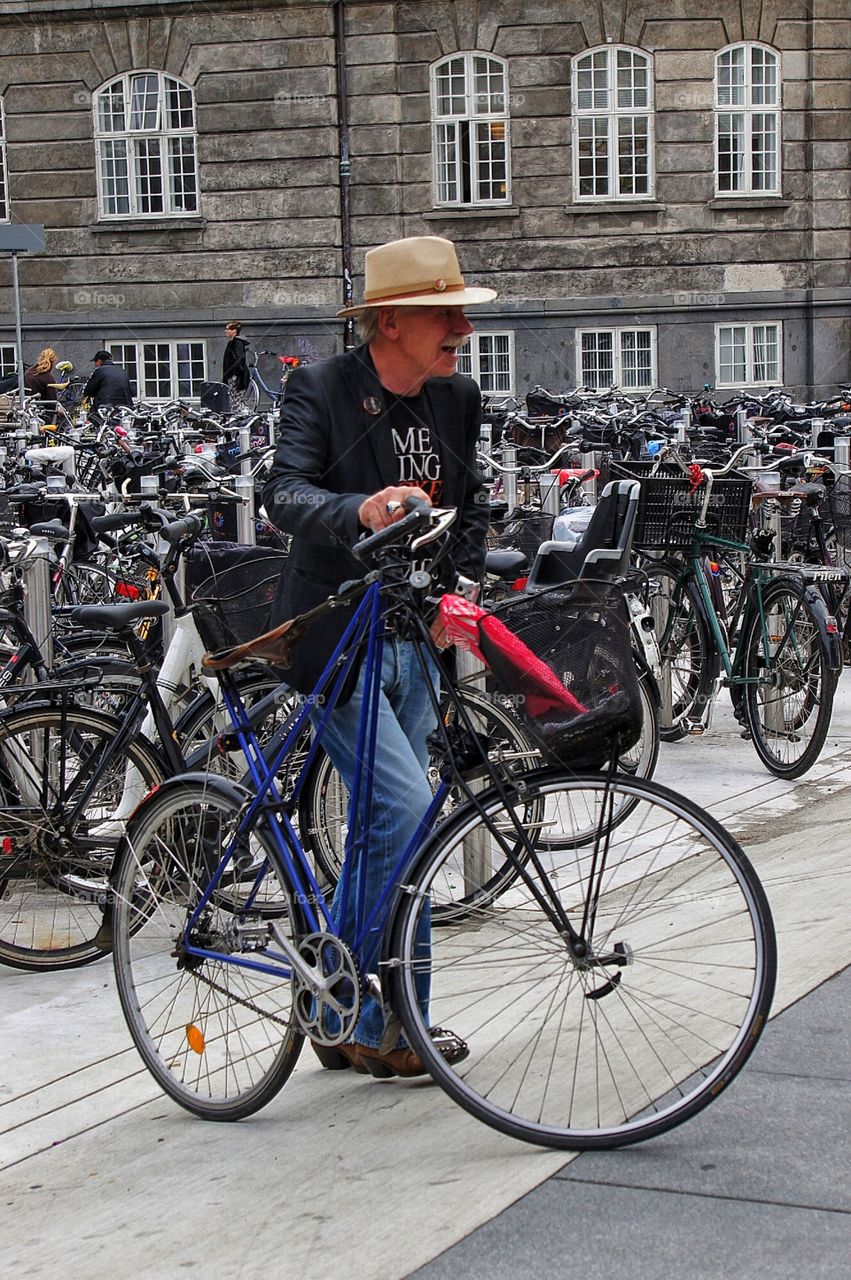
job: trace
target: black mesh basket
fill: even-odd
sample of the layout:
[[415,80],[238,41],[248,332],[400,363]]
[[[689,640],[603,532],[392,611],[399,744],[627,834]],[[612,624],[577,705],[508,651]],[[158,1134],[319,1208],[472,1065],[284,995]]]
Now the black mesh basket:
[[603,591],[595,596],[556,591],[521,597],[498,608],[479,622],[479,645],[500,692],[510,698],[535,741],[547,757],[571,767],[598,767],[616,750],[621,753],[636,744],[642,732],[643,712],[631,644],[627,606],[622,594]]
[[210,652],[214,652],[247,642],[267,631],[270,610],[286,556],[275,549],[220,542],[195,546],[186,560],[186,592],[193,606],[193,614],[200,636]]
[[502,520],[493,522],[488,540],[489,549],[513,549],[523,552],[531,564],[541,544],[552,537],[554,517],[539,510],[526,510],[522,508],[517,508]]
[[839,562],[851,568],[851,475],[842,474],[838,477],[826,494],[825,515],[830,521],[836,542]]
[[[705,496],[704,484],[693,490],[691,480],[677,467],[663,467],[651,475],[651,470],[657,466],[653,461],[630,461],[610,464],[610,478],[638,479],[641,485],[633,542],[637,550],[688,550],[692,543],[696,521],[701,511]],[[735,541],[746,541],[754,484],[748,477],[735,473],[714,480],[706,520],[708,534]]]

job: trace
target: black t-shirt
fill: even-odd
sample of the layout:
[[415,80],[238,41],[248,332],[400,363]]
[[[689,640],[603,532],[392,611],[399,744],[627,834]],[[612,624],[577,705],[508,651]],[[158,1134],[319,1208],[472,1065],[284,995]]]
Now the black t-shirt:
[[442,500],[443,488],[442,468],[432,424],[427,397],[422,393],[412,397],[399,397],[385,392],[388,404],[388,415],[392,441],[398,465],[398,484],[421,488],[429,497],[433,505],[439,506]]

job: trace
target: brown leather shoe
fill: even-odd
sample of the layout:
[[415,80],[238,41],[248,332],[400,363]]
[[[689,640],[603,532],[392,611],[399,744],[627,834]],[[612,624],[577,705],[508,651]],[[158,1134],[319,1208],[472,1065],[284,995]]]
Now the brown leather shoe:
[[357,1043],[352,1043],[339,1046],[356,1069],[365,1070],[377,1078],[388,1078],[397,1077],[408,1078],[427,1075],[427,1070],[418,1055],[411,1048],[401,1048],[382,1053],[377,1049]]

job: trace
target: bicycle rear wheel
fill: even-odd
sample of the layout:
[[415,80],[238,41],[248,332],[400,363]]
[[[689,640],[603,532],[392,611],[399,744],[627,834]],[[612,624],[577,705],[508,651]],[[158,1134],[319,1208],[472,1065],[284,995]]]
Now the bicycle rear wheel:
[[643,568],[659,587],[649,599],[649,608],[653,617],[662,665],[662,686],[670,686],[670,708],[663,707],[660,719],[660,736],[663,741],[678,741],[688,734],[688,721],[700,719],[711,696],[718,663],[709,629],[704,620],[699,595],[695,587],[682,581],[678,566],[659,562],[647,561]]
[[[392,926],[394,997],[410,1040],[437,1082],[465,1109],[505,1134],[544,1146],[575,1149],[616,1147],[659,1135],[698,1112],[735,1076],[749,1056],[768,1015],[776,973],[776,950],[769,907],[758,879],[732,836],[697,806],[656,784],[617,775],[609,787],[603,775],[576,776],[546,770],[526,778],[524,790],[504,802],[492,791],[457,811],[433,836],[406,882]],[[581,828],[594,811],[604,832],[609,807],[633,805],[625,821],[593,845],[544,851],[533,843],[521,874],[505,894],[432,933],[430,1024],[451,1028],[470,1044],[470,1057],[452,1067],[435,1048],[414,989],[416,927],[426,901],[439,906],[448,869],[457,864],[472,833],[503,846],[530,800],[536,793],[547,812],[576,810]],[[564,913],[587,948],[585,956],[572,948],[558,913]]]
[[769,771],[783,778],[796,778],[808,771],[820,756],[830,724],[837,677],[830,670],[817,622],[806,602],[804,588],[792,581],[772,583],[763,593],[765,627],[758,611],[751,619],[744,642],[745,714],[756,752]]
[[275,950],[276,931],[292,938],[298,930],[291,894],[274,869],[270,836],[260,823],[235,849],[241,872],[233,861],[191,932],[190,945],[217,954],[203,957],[186,950],[186,927],[224,852],[234,839],[247,793],[223,779],[187,775],[166,784],[140,807],[130,823],[119,853],[114,877],[114,963],[119,996],[130,1033],[149,1071],[169,1097],[202,1119],[234,1121],[254,1113],[274,1097],[292,1073],[304,1040],[293,1021],[291,979],[246,966],[267,964],[266,949]]
[[[106,953],[99,938],[108,891],[108,877],[118,839],[112,818],[121,797],[128,763],[136,769],[143,790],[159,785],[165,777],[165,765],[143,737],[128,742],[122,753],[104,761],[121,724],[115,719],[89,707],[22,705],[0,719],[0,962],[28,971],[74,967],[100,958]],[[77,819],[70,818],[88,788],[88,798]]]

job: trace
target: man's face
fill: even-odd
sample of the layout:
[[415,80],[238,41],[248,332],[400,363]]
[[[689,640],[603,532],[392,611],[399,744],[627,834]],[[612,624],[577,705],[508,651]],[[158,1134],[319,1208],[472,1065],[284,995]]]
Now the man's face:
[[431,377],[448,377],[456,372],[458,349],[473,331],[473,326],[467,318],[462,307],[440,306],[436,307],[394,307],[392,322],[396,330],[396,356],[403,360],[416,380]]

